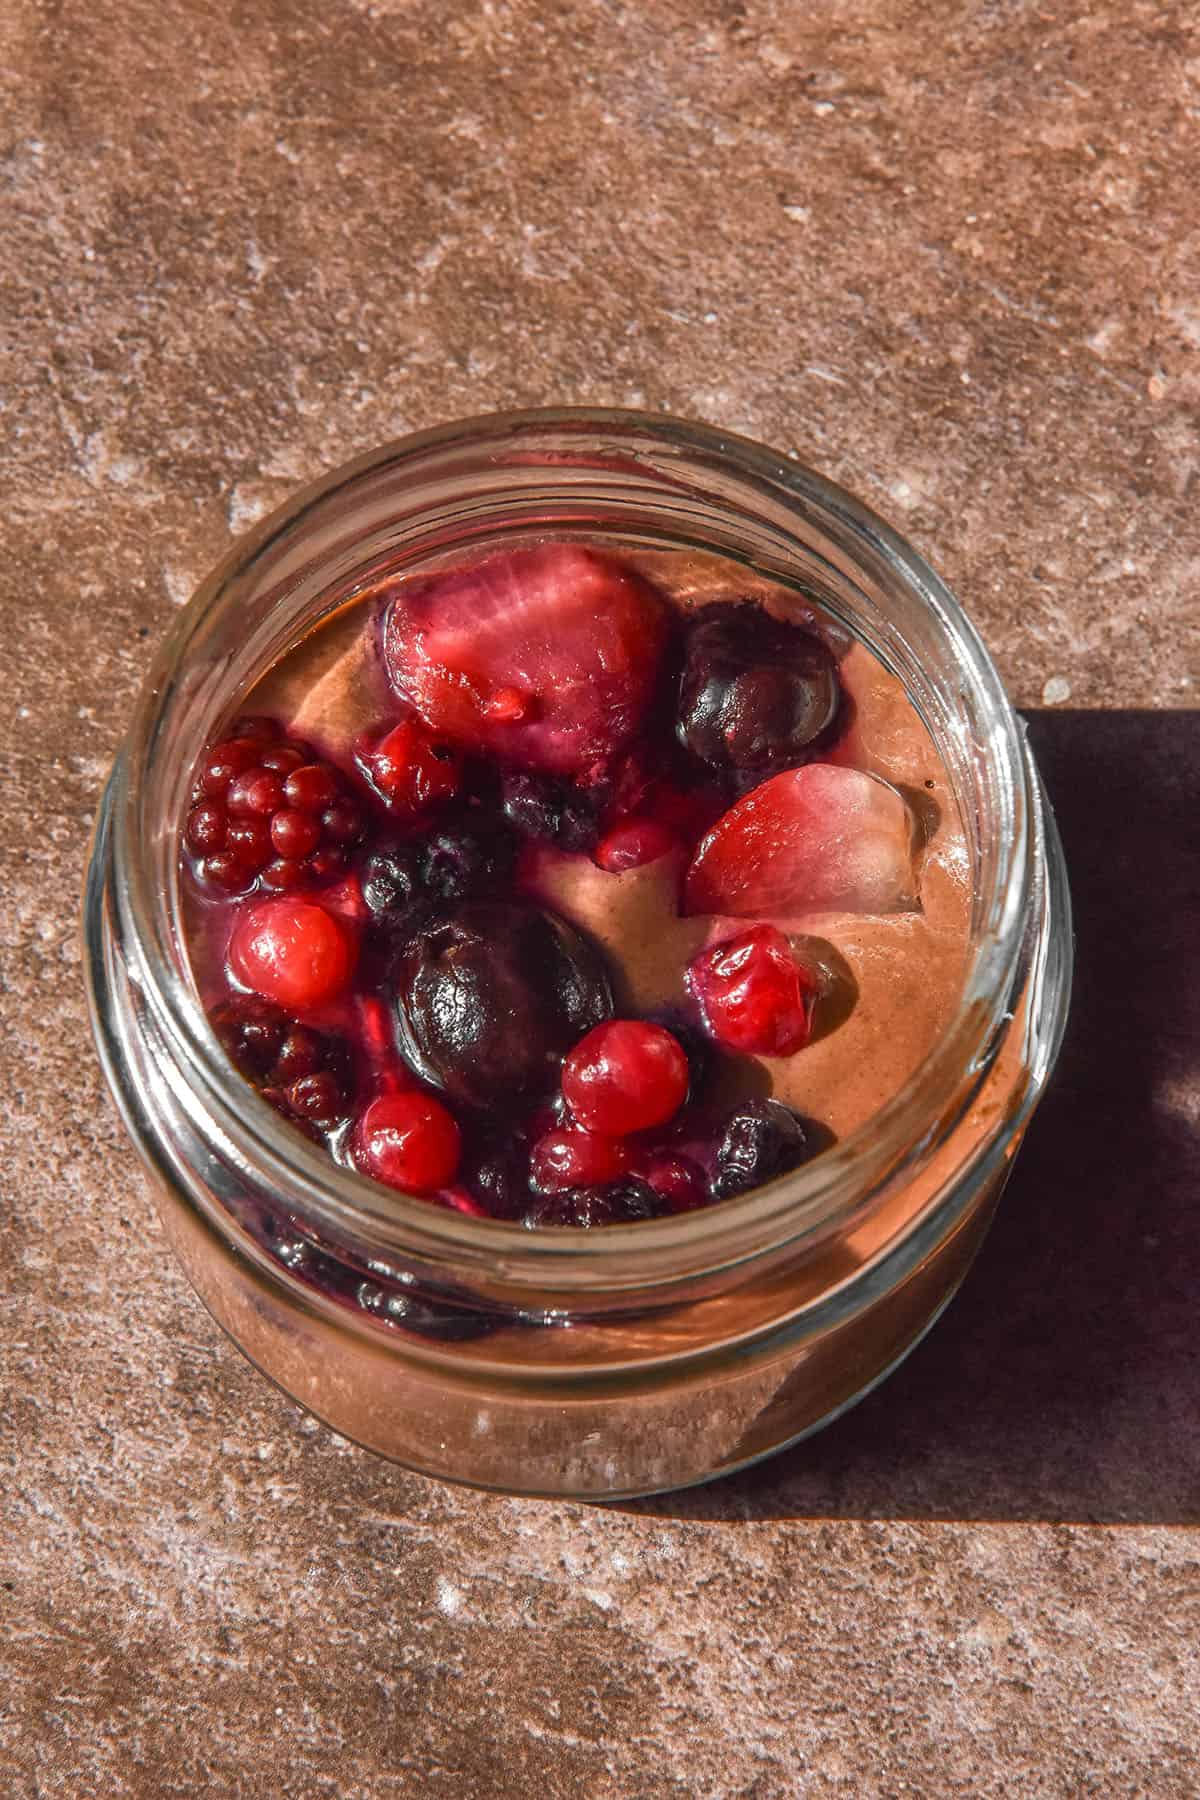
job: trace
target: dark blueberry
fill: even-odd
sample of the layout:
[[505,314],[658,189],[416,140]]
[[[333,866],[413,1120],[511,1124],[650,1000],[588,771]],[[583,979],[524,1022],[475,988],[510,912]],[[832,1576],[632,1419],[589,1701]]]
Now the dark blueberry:
[[450,825],[431,833],[425,841],[424,887],[430,897],[442,901],[455,901],[502,891],[510,882],[515,858],[515,846],[510,832],[498,823],[490,827],[479,825]]
[[511,1139],[487,1138],[477,1143],[468,1144],[460,1177],[468,1190],[496,1219],[513,1220],[520,1217],[529,1201],[528,1157],[521,1147]]
[[840,689],[835,659],[822,640],[798,626],[775,619],[751,601],[707,607],[699,613],[689,632],[679,690],[677,730],[681,742],[708,765],[721,770],[771,772],[799,763],[837,714]]
[[361,886],[364,899],[372,914],[381,919],[395,919],[403,916],[421,896],[424,855],[420,845],[413,841],[390,850],[377,851],[366,858],[361,872]]
[[663,1216],[671,1210],[668,1202],[645,1182],[635,1178],[624,1178],[601,1186],[569,1188],[537,1196],[524,1215],[523,1224],[529,1229],[548,1227],[570,1227],[584,1229],[643,1221]]
[[593,848],[598,836],[598,822],[595,806],[583,792],[555,778],[523,772],[512,772],[505,777],[503,785],[503,814],[520,834],[537,842],[549,844],[568,852],[583,852]]
[[727,1199],[761,1185],[807,1162],[821,1148],[819,1131],[782,1104],[773,1100],[751,1100],[740,1105],[727,1119],[716,1148],[714,1172],[709,1185],[714,1200]]
[[588,1030],[612,1015],[612,992],[602,952],[592,941],[554,914],[533,905],[501,901],[471,901],[423,919],[396,952],[391,975],[402,1042],[414,1066],[428,1080],[457,1099],[480,1108],[537,1098],[554,1087],[564,1055]]

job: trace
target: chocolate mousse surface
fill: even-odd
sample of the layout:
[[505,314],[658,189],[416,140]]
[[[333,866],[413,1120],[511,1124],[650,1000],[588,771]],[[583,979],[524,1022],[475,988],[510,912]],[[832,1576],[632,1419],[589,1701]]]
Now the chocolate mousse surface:
[[[5,798],[0,1060],[5,1068],[0,1554],[0,1786],[16,1795],[310,1794],[608,1795],[1142,1793],[1174,1800],[1195,1790],[1197,1504],[1194,967],[1188,910],[1197,725],[1183,622],[1194,536],[1195,197],[1178,177],[1195,129],[1186,107],[1189,8],[817,9],[506,7],[487,15],[423,5],[261,5],[227,21],[175,0],[151,8],[10,0],[3,17],[10,228],[4,232],[7,537],[0,583]],[[912,534],[966,598],[1030,726],[1064,828],[1078,912],[1081,978],[1071,1042],[975,1271],[939,1329],[882,1392],[806,1448],[713,1490],[633,1509],[498,1500],[402,1475],[306,1421],[231,1348],[169,1257],[91,1055],[74,943],[89,819],[151,654],[194,584],[252,518],[319,471],[385,436],[479,410],[582,396],[706,417],[819,463]]]

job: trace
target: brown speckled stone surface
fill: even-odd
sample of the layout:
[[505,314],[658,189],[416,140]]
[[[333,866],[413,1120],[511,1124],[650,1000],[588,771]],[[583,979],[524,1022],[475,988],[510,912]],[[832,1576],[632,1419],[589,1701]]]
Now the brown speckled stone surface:
[[[1200,1776],[1200,1410],[1197,1108],[1195,647],[1200,316],[1196,9],[1187,5],[708,0],[440,3],[431,0],[9,0],[0,11],[4,559],[0,565],[0,1169],[0,1792],[17,1796],[629,1796],[1194,1796]],[[971,606],[1033,726],[1064,824],[1080,916],[1080,991],[1072,1042],[984,1256],[948,1318],[893,1383],[818,1442],[723,1486],[620,1510],[485,1499],[393,1472],[301,1418],[222,1339],[169,1263],[89,1051],[73,930],[90,813],[153,642],[230,536],[301,480],[377,439],[473,410],[584,399],[695,414],[797,451],[875,502],[939,562]]]

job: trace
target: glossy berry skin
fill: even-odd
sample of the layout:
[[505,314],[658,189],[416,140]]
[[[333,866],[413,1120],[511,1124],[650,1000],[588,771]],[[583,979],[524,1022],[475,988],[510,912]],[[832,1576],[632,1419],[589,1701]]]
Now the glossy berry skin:
[[679,692],[677,731],[682,744],[714,769],[771,773],[803,760],[815,740],[830,726],[838,710],[840,686],[834,657],[821,640],[798,626],[775,619],[755,603],[746,603],[703,608],[689,631]]
[[420,917],[408,937],[397,945],[391,980],[401,1037],[411,1064],[433,1085],[476,1108],[507,1107],[516,1100],[534,1101],[555,1085],[564,1055],[585,1031],[612,1013],[611,989],[603,954],[589,938],[549,911],[523,902],[471,901]]
[[652,818],[634,818],[617,825],[600,839],[593,852],[593,861],[604,871],[616,874],[624,873],[656,861],[679,849],[679,839],[669,827]]
[[462,1178],[469,1193],[487,1216],[505,1220],[515,1220],[521,1216],[529,1201],[529,1184],[525,1158],[511,1139],[486,1137],[470,1147],[464,1155]]
[[688,983],[699,1005],[708,1032],[723,1047],[742,1053],[776,1057],[792,1055],[808,1042],[818,985],[814,976],[797,962],[787,937],[773,925],[758,925],[718,944],[694,959],[688,970]]
[[519,771],[510,773],[504,778],[502,807],[505,819],[520,835],[569,853],[583,852],[595,845],[598,829],[594,806],[582,791],[553,777]]
[[462,778],[461,757],[450,745],[434,738],[416,721],[403,721],[392,729],[375,747],[364,760],[365,771],[390,810],[402,815],[419,816],[452,799],[458,793]]
[[523,1222],[527,1229],[550,1227],[590,1229],[612,1225],[635,1223],[662,1216],[670,1209],[667,1204],[646,1182],[630,1177],[604,1185],[566,1189],[536,1197],[525,1214]]
[[289,1010],[302,1013],[318,1008],[341,995],[349,984],[355,961],[355,946],[344,925],[322,906],[288,897],[264,901],[239,917],[230,942],[229,963],[233,977],[247,989]]
[[414,841],[390,850],[382,850],[369,855],[361,867],[360,882],[364,901],[373,915],[381,920],[394,921],[403,918],[421,896],[423,884],[424,858],[422,846]]
[[345,792],[342,776],[270,721],[254,719],[240,722],[234,735],[214,745],[206,754],[196,780],[184,832],[185,843],[193,857],[195,871],[205,885],[226,893],[244,892],[256,885],[273,892],[287,892],[323,881],[343,872],[346,847],[359,841],[366,830],[366,814],[357,800]]
[[730,1198],[766,1183],[810,1160],[819,1148],[805,1122],[783,1104],[772,1100],[753,1100],[745,1103],[728,1116],[716,1147],[710,1191],[715,1201]]
[[695,1210],[708,1204],[710,1198],[708,1180],[703,1170],[688,1157],[662,1152],[640,1160],[637,1173],[664,1201],[671,1212],[677,1213]]
[[612,1020],[595,1028],[572,1050],[563,1064],[562,1091],[577,1121],[587,1130],[619,1138],[666,1123],[679,1109],[688,1095],[689,1077],[688,1057],[677,1039],[663,1027],[646,1021]]
[[461,1153],[460,1131],[451,1113],[437,1099],[416,1090],[379,1097],[366,1107],[354,1131],[354,1160],[362,1172],[391,1187],[418,1195],[430,1194],[450,1183],[457,1171]]
[[423,846],[422,886],[430,899],[453,902],[479,896],[501,896],[511,883],[515,858],[515,844],[509,831],[497,820],[487,824],[449,823],[428,835]]
[[683,883],[684,912],[754,918],[775,917],[792,918],[823,911],[886,913],[913,907],[918,881],[913,861],[914,818],[902,794],[881,778],[857,768],[814,762],[776,775],[756,786],[723,815],[698,846]]
[[575,1127],[547,1133],[536,1141],[530,1153],[530,1178],[534,1188],[545,1194],[568,1188],[596,1186],[617,1180],[628,1172],[630,1160],[628,1148],[618,1139],[608,1138]]

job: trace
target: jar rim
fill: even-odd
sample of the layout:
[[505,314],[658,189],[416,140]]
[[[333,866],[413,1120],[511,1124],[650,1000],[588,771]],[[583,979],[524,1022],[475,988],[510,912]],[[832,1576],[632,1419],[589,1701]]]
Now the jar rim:
[[[989,654],[957,599],[925,560],[867,505],[803,463],[745,438],[694,421],[621,409],[568,407],[480,415],[396,439],[341,465],[294,495],[235,544],[186,606],[147,677],[106,798],[119,893],[143,997],[163,1027],[202,1104],[210,1105],[261,1176],[284,1185],[289,1203],[332,1231],[507,1292],[644,1291],[719,1274],[805,1238],[817,1242],[944,1144],[992,1068],[1012,1016],[1009,1004],[1019,970],[1035,876],[1037,802],[1020,727]],[[884,564],[935,621],[952,650],[963,691],[987,729],[982,749],[998,773],[995,851],[987,891],[978,895],[972,954],[953,1018],[928,1056],[861,1126],[802,1168],[720,1206],[602,1231],[523,1231],[506,1222],[473,1218],[385,1188],[336,1163],[278,1116],[232,1069],[177,961],[178,941],[167,896],[136,849],[147,841],[146,776],[179,692],[178,672],[222,608],[236,602],[236,585],[272,545],[301,533],[315,509],[368,476],[460,447],[519,440],[530,455],[540,434],[603,432],[605,449],[635,460],[651,446],[715,469],[746,496],[769,491],[775,501],[830,521]]]

